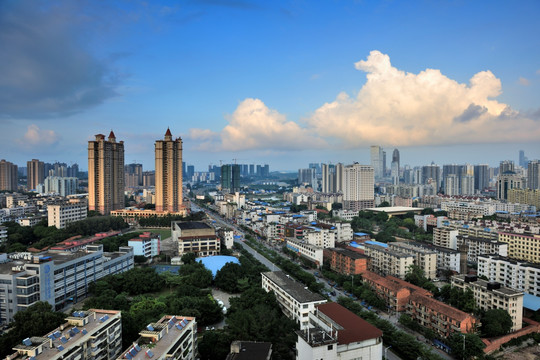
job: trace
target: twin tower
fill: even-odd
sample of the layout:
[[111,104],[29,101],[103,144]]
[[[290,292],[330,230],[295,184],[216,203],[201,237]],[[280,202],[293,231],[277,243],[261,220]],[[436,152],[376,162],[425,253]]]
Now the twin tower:
[[[88,142],[88,200],[89,210],[93,210],[105,215],[112,211],[124,208],[124,187],[125,183],[124,166],[124,141],[117,142],[114,132],[112,130],[107,138],[102,134],[95,135],[95,140]],[[182,184],[183,179],[182,168],[182,138],[173,139],[171,131],[167,129],[163,140],[156,140],[155,145],[155,187],[156,213],[175,213],[184,210]]]

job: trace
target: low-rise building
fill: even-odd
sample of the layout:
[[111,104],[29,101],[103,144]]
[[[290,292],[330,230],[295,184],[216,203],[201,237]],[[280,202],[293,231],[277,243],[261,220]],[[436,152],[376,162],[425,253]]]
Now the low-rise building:
[[36,336],[25,339],[12,349],[17,352],[7,357],[11,360],[21,360],[25,359],[44,360],[78,359],[82,360],[101,359],[115,359],[122,351],[122,329],[121,312],[114,310],[101,310],[92,309],[85,311],[76,311],[66,318],[66,322],[58,328],[40,337]]
[[109,359],[115,359],[119,360],[130,359],[134,360],[153,359],[173,359],[192,360],[197,358],[197,326],[196,319],[193,317],[166,315],[156,322],[148,324],[145,329],[139,332],[139,338],[122,353],[117,357],[109,357]]
[[294,238],[286,238],[286,245],[287,249],[291,250],[313,262],[318,266],[322,266],[323,262],[323,248],[310,244],[303,240],[298,240]]
[[370,256],[370,270],[380,274],[395,276],[404,279],[410,268],[414,264],[415,256],[398,251],[389,250],[388,245],[383,246],[365,243],[364,248],[365,255]]
[[398,242],[388,244],[389,249],[392,250],[403,253],[413,255],[414,259],[413,264],[423,270],[425,276],[429,279],[434,279],[437,274],[437,254],[435,251],[425,248],[417,246],[413,244]]
[[316,305],[327,302],[320,294],[312,292],[305,288],[304,285],[294,280],[288,275],[280,271],[262,273],[262,288],[268,292],[273,291],[280,306],[285,315],[299,324],[301,330],[306,329],[309,325],[309,319],[308,314],[314,311]]
[[513,259],[493,254],[478,255],[478,276],[486,276],[490,282],[497,282],[503,284],[504,286],[536,296],[540,296],[540,264],[536,264],[525,261]]
[[227,249],[232,249],[234,244],[234,231],[230,229],[226,228],[221,228],[219,229],[218,230],[218,234],[221,240],[223,246]]
[[324,250],[324,255],[325,259],[324,261],[329,263],[332,270],[345,275],[361,274],[368,270],[369,257],[358,252],[342,248],[329,248]]
[[540,263],[540,235],[536,234],[528,234],[524,233],[520,234],[516,233],[500,232],[499,235],[499,241],[508,244],[508,257],[519,260],[523,260],[535,263]]
[[48,226],[54,226],[60,229],[65,228],[69,223],[86,219],[87,215],[87,205],[85,201],[69,201],[56,204],[51,204],[47,206]]
[[373,360],[382,359],[383,351],[382,331],[377,328],[342,306],[336,303],[329,303],[316,306],[315,312],[309,314],[310,328],[297,331],[298,338],[296,345],[297,355],[296,360],[331,359],[338,360],[361,359],[368,359]]
[[472,289],[476,304],[481,310],[502,309],[508,312],[512,319],[513,324],[512,331],[516,331],[522,328],[523,299],[524,293],[504,286],[497,282],[490,282],[480,279],[472,275],[457,275],[452,277],[451,285],[464,289]]
[[216,235],[216,230],[211,226],[204,222],[191,222],[175,221],[171,223],[172,231],[172,239],[178,243],[178,255],[181,256],[187,253],[195,253],[197,257],[219,255],[221,246],[221,241]]
[[497,254],[501,256],[507,256],[508,252],[508,243],[500,242],[496,240],[474,237],[466,235],[457,235],[457,243],[458,247],[462,245],[468,245],[467,257],[467,261],[473,263],[478,263],[478,256],[482,254]]
[[455,250],[457,249],[457,236],[459,235],[459,231],[455,229],[446,228],[444,227],[440,228],[433,228],[433,245],[448,248]]
[[144,256],[150,258],[160,255],[160,251],[161,235],[149,232],[143,232],[139,237],[128,240],[128,246],[133,247],[134,255],[139,256]]

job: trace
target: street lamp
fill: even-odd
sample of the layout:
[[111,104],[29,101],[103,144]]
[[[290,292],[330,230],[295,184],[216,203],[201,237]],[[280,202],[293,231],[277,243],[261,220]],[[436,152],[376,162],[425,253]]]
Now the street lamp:
[[388,359],[387,354],[388,349],[389,349],[393,346],[391,345],[387,347],[385,347],[384,351],[384,355],[385,359]]

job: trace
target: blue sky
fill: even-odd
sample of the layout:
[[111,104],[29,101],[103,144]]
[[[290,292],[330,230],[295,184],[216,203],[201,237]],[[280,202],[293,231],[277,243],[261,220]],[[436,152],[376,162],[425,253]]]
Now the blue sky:
[[48,161],[78,162],[84,170],[87,166],[87,143],[95,134],[113,131],[126,145],[126,162],[141,161],[146,169],[153,169],[153,141],[162,138],[167,127],[184,141],[184,160],[202,170],[209,164],[236,160],[240,163],[269,163],[274,170],[295,170],[312,162],[369,162],[369,145],[380,144],[387,150],[389,160],[394,147],[400,150],[402,164],[488,163],[495,166],[501,159],[516,159],[521,148],[530,159],[540,157],[540,27],[538,23],[539,1],[251,1],[233,0],[181,1],[6,1],[0,2],[0,127],[0,157],[24,166],[32,158]]

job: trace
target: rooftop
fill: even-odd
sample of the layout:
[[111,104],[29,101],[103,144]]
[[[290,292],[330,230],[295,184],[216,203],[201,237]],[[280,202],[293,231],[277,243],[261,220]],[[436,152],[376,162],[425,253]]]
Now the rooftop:
[[276,271],[272,272],[266,272],[261,275],[265,276],[286,292],[296,300],[301,303],[315,302],[320,301],[326,301],[324,297],[317,293],[312,292],[306,288],[303,284],[294,280],[287,275],[281,271]]
[[328,250],[342,254],[344,256],[351,258],[355,260],[360,259],[365,259],[369,258],[368,256],[354,251],[342,248],[329,248]]
[[422,212],[423,208],[396,206],[394,207],[387,207],[373,208],[369,208],[363,209],[366,211],[379,212],[383,212],[391,214],[396,213],[418,212]]
[[430,297],[428,297],[418,293],[412,293],[410,299],[410,300],[422,305],[423,305],[427,308],[456,320],[461,321],[465,320],[470,315],[458,309]]
[[266,342],[244,341],[234,341],[231,345],[231,353],[227,356],[226,360],[264,360],[269,359],[272,352],[272,343]]
[[198,222],[192,221],[194,222],[188,222],[178,221],[174,223],[182,230],[204,229],[211,229],[211,226],[203,222]]

